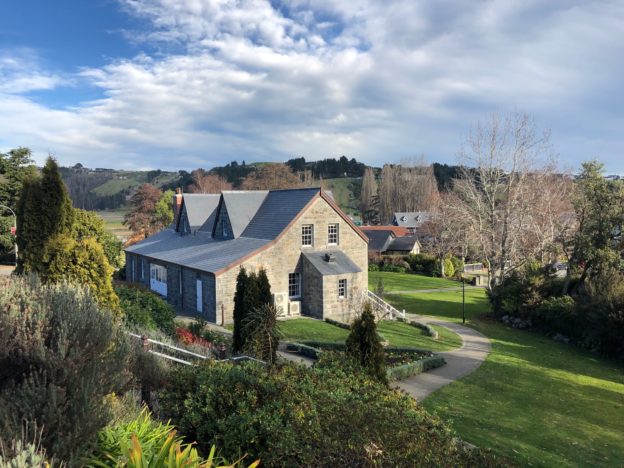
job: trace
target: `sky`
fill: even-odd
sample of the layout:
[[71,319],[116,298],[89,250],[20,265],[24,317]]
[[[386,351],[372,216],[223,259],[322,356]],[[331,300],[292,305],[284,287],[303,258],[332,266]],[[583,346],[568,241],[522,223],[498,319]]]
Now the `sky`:
[[550,129],[552,147],[562,165],[576,169],[582,161],[594,158],[604,162],[607,172],[624,174],[624,1],[526,0],[450,1],[380,0],[0,0],[0,152],[20,146],[30,147],[38,164],[50,153],[63,165],[83,164],[88,167],[179,170],[222,165],[232,161],[281,161],[302,156],[309,160],[345,155],[375,166],[423,156],[429,161],[454,164],[471,128],[493,116],[526,111],[540,129]]

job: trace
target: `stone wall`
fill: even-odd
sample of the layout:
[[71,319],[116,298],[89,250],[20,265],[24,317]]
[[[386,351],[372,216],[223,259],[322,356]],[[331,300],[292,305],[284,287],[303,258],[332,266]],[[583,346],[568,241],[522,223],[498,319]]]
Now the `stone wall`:
[[[367,244],[323,198],[317,198],[313,203],[276,243],[241,264],[249,271],[258,271],[262,266],[266,270],[271,286],[272,293],[288,292],[288,274],[297,271],[302,272],[302,291],[305,297],[306,290],[319,289],[317,276],[306,277],[302,260],[301,252],[307,250],[342,250],[363,272],[348,277],[348,298],[355,292],[366,291],[368,278],[368,254]],[[217,311],[223,311],[226,323],[232,323],[234,293],[239,265],[217,275],[216,281]],[[314,245],[310,247],[302,247],[301,242],[302,224],[314,224]],[[339,245],[328,245],[328,227],[330,223],[339,223]],[[336,303],[330,301],[326,304],[332,308],[332,315],[346,315],[347,301]],[[303,312],[308,311],[317,316],[318,306],[314,304],[307,304],[304,296],[302,303]],[[334,288],[337,302],[337,278],[335,287],[327,282],[327,290],[323,284],[323,297],[332,296]]]

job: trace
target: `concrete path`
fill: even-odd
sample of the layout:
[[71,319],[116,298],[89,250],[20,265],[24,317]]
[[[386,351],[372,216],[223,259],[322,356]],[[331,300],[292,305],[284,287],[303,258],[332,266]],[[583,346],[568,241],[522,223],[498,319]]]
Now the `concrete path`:
[[431,324],[444,327],[460,335],[463,343],[459,349],[445,352],[437,353],[445,358],[447,365],[428,371],[396,383],[396,387],[405,391],[417,400],[421,401],[433,392],[475,371],[483,362],[489,354],[491,347],[490,341],[487,337],[473,329],[462,325],[437,319],[408,314],[408,318]]
[[0,276],[9,276],[11,275],[15,268],[14,266],[0,265]]

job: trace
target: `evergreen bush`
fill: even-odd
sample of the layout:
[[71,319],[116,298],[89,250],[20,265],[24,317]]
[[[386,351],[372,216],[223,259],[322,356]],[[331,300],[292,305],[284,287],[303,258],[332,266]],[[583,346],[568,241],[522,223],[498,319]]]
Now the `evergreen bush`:
[[129,286],[118,284],[114,289],[120,301],[121,308],[124,313],[124,319],[127,324],[148,330],[158,329],[169,336],[173,336],[175,329],[175,320],[176,313],[173,307],[159,296],[149,291],[133,286]]
[[42,286],[37,279],[32,278],[0,278],[0,395],[0,439],[9,440],[19,432],[24,420],[32,427],[42,428],[41,443],[46,452],[56,458],[68,460],[83,448],[110,419],[109,405],[104,397],[125,387],[131,377],[127,371],[128,343],[125,335],[108,311],[102,310],[88,290],[64,284]]
[[346,348],[347,354],[351,356],[373,377],[386,384],[387,380],[385,366],[385,354],[377,328],[371,306],[368,301],[364,306],[361,317],[357,318],[352,324],[351,331],[346,341]]

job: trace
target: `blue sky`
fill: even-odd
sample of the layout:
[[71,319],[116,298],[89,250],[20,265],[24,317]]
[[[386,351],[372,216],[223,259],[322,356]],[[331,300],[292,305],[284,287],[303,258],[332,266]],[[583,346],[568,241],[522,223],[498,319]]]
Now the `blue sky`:
[[309,160],[344,155],[375,165],[422,156],[429,160],[454,164],[470,129],[493,113],[526,112],[533,116],[538,127],[551,130],[551,142],[562,166],[576,168],[585,159],[596,158],[604,162],[608,172],[624,173],[624,1],[529,0],[440,1],[396,0],[384,2],[369,0],[22,0],[0,2],[0,152],[16,146],[30,146],[39,162],[50,152],[64,165],[80,162],[89,167],[188,169],[220,165],[235,159],[249,161],[280,161],[303,155]]

